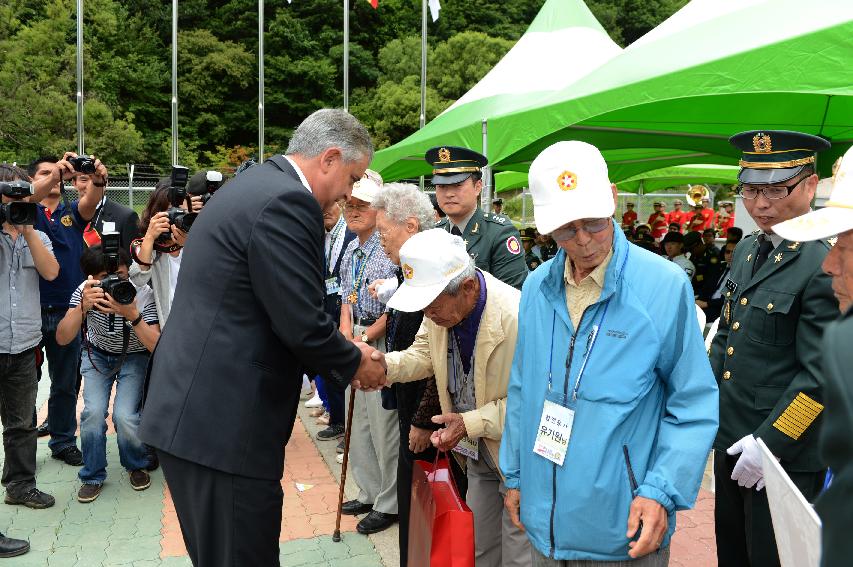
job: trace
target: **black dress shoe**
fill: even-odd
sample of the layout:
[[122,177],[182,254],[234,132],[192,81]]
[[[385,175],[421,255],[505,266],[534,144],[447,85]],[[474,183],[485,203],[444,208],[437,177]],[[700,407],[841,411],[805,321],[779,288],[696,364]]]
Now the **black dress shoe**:
[[48,427],[48,423],[46,419],[43,423],[36,428],[37,434],[38,437],[42,437],[47,436],[50,434]]
[[342,506],[342,514],[349,515],[358,515],[367,513],[372,511],[372,504],[364,504],[357,500],[350,500],[352,501],[345,502]]
[[76,446],[72,445],[63,449],[56,453],[52,454],[52,458],[60,460],[71,466],[83,466],[83,457],[81,451]]
[[358,532],[365,535],[380,532],[388,528],[398,520],[398,515],[394,514],[388,514],[380,512],[374,510],[359,521],[356,528]]
[[26,541],[7,537],[0,533],[0,558],[6,558],[21,555],[29,551],[31,545]]

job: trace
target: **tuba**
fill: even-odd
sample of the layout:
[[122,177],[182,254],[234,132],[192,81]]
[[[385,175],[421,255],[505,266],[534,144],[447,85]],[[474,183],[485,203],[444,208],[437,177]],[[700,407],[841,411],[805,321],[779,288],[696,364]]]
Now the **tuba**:
[[708,189],[703,185],[692,185],[686,195],[686,200],[691,207],[695,207],[696,205],[700,205],[703,198],[711,198]]

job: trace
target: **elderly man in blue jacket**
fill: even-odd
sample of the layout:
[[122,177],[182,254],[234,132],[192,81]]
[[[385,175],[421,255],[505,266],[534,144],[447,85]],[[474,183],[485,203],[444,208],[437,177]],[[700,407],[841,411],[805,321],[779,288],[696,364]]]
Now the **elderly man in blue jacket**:
[[580,564],[615,565],[634,558],[637,566],[667,566],[676,511],[693,506],[718,424],[718,392],[696,320],[692,288],[678,266],[629,243],[613,223],[617,189],[608,180],[607,166],[599,151],[589,144],[573,141],[556,143],[542,152],[531,165],[529,177],[538,231],[550,234],[561,248],[557,255],[529,275],[522,289],[518,337],[510,380],[500,462],[508,490],[504,502],[514,521],[526,531],[534,549],[534,565],[554,567]]

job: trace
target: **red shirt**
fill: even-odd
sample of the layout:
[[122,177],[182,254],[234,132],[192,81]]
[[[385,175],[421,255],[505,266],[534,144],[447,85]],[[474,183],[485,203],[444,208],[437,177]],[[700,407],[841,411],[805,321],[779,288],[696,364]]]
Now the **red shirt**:
[[728,229],[734,226],[735,219],[734,214],[728,215],[722,215],[718,214],[716,224],[721,238],[726,238]]
[[713,209],[709,208],[702,208],[701,214],[704,220],[703,230],[709,228],[714,228],[714,218],[715,214]]
[[623,213],[622,218],[622,228],[629,227],[633,227],[637,220],[637,214],[634,210],[630,210]]
[[683,225],[687,222],[689,218],[689,214],[687,211],[679,210],[672,210],[668,215],[668,224],[678,223],[679,227],[683,229]]
[[688,231],[696,231],[701,232],[704,230],[705,220],[704,215],[700,212],[694,212],[692,217],[688,224]]
[[665,235],[668,229],[667,213],[662,211],[652,213],[648,219],[648,223],[651,227],[652,231],[651,233],[654,238],[660,238]]

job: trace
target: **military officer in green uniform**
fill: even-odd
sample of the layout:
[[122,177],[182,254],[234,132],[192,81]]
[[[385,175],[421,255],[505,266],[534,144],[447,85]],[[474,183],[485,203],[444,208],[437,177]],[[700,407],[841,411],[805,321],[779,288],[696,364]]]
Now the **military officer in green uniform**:
[[505,216],[482,212],[478,205],[482,186],[482,169],[488,162],[486,157],[470,149],[451,146],[441,146],[427,150],[425,160],[433,166],[432,182],[439,205],[447,216],[435,226],[462,237],[469,253],[474,258],[476,266],[508,284],[520,289],[528,272],[518,230]]
[[853,148],[847,152],[835,177],[832,193],[824,208],[775,226],[774,231],[790,240],[809,241],[829,238],[833,246],[823,263],[823,270],[832,277],[832,287],[839,304],[841,318],[826,328],[822,350],[825,385],[825,407],[820,442],[820,454],[832,472],[831,484],[814,504],[823,522],[821,567],[838,567],[850,565],[853,560],[853,540],[850,536],[850,527],[853,523],[853,412],[853,352],[850,345],[853,334],[853,227]]
[[533,252],[533,247],[535,243],[535,230],[531,227],[525,228],[521,236],[521,240],[525,253],[525,262],[529,271],[533,271],[542,264],[542,259]]
[[779,560],[764,484],[760,452],[755,439],[762,438],[806,498],[813,501],[822,487],[826,468],[818,452],[818,438],[825,398],[821,356],[822,333],[837,311],[829,277],[820,269],[831,245],[825,240],[807,242],[787,240],[774,232],[773,225],[808,212],[819,181],[815,172],[816,153],[829,148],[829,143],[820,138],[795,132],[766,130],[745,132],[733,136],[729,141],[743,152],[738,189],[747,210],[760,229],[740,242],[734,252],[718,331],[711,346],[710,359],[720,390],[720,425],[714,445],[715,499],[715,520],[718,562],[722,566],[778,566]]
[[695,274],[692,281],[694,292],[698,295],[708,283],[717,281],[722,270],[722,266],[720,260],[719,251],[716,247],[710,248],[704,239],[702,234],[696,231],[692,231],[687,233],[684,237],[684,251],[690,252],[690,260],[693,264],[695,268]]

